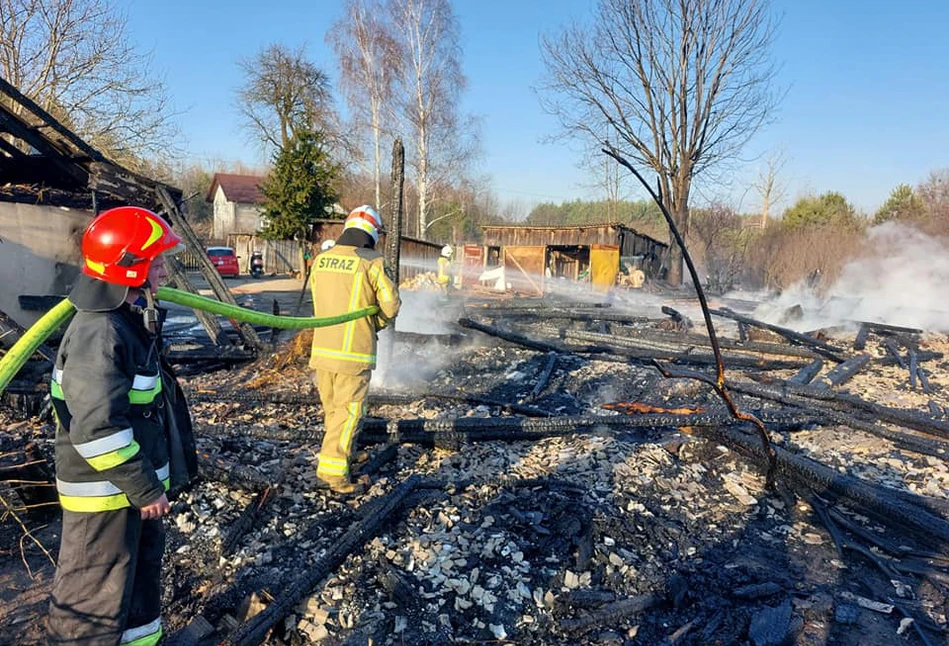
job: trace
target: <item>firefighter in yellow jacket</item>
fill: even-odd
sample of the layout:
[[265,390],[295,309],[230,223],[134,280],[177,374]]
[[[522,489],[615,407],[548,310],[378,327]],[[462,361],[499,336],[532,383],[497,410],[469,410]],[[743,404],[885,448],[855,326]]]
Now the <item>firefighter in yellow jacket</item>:
[[397,288],[386,275],[382,255],[374,249],[383,223],[373,207],[366,205],[353,210],[346,219],[344,230],[333,247],[317,256],[312,268],[313,276],[311,289],[315,317],[331,317],[377,304],[381,310],[377,315],[314,330],[310,364],[323,407],[325,432],[319,456],[317,477],[337,493],[351,493],[356,490],[350,478],[349,461],[355,439],[361,427],[372,369],[376,367],[377,333],[395,319],[401,304]]

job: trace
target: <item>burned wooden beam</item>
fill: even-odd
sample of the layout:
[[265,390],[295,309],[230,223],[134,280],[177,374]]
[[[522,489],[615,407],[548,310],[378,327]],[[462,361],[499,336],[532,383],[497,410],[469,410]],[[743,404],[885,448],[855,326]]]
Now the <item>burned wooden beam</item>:
[[559,626],[562,631],[576,635],[580,635],[600,626],[615,625],[660,603],[662,599],[657,595],[642,595],[611,602],[595,612],[589,613],[577,618],[560,619]]
[[864,324],[861,324],[860,326],[853,345],[853,349],[859,351],[864,351],[868,337],[870,332],[870,328]]
[[884,347],[891,356],[898,366],[905,369],[908,366],[899,351],[899,346],[897,342],[891,339],[885,339],[883,343]]
[[[575,433],[612,429],[663,428],[702,426],[745,425],[727,412],[716,411],[687,414],[662,413],[615,416],[563,416],[532,419],[517,417],[471,418],[465,417],[446,420],[414,419],[390,420],[375,418],[366,419],[357,441],[360,446],[384,443],[415,444],[457,450],[466,443],[493,441],[531,441]],[[279,429],[241,425],[240,433],[250,437],[273,440],[317,440],[323,437],[323,425],[315,425],[302,429]],[[765,409],[753,411],[756,416],[770,424],[798,427],[820,421],[820,416],[804,411],[788,411]],[[195,430],[212,436],[225,437],[235,434],[236,430],[224,425],[201,425]]]
[[[820,404],[845,411],[862,410],[878,421],[891,423],[949,440],[949,423],[933,419],[919,411],[885,406],[865,400],[855,395],[812,386],[801,386],[784,382],[774,381],[773,385],[778,389],[771,394],[791,395],[810,400],[819,400]],[[748,388],[751,384],[740,384],[737,388],[750,394],[763,393],[768,390],[764,388]]]
[[419,475],[412,475],[398,486],[387,496],[373,500],[363,506],[360,520],[356,522],[305,572],[294,580],[261,612],[242,625],[222,643],[232,646],[257,646],[262,643],[270,629],[292,611],[293,607],[311,592],[317,584],[342,564],[346,557],[374,537],[385,523],[401,508],[403,501],[422,483]]
[[[564,354],[594,354],[598,360],[617,361],[626,360],[650,366],[655,359],[682,365],[716,365],[717,361],[715,355],[686,352],[672,352],[643,348],[632,348],[619,346],[589,345],[576,346],[558,342],[540,341],[517,333],[501,330],[463,317],[457,322],[463,327],[474,329],[521,346],[545,352],[558,352]],[[729,355],[726,362],[729,367],[751,368],[765,370],[800,368],[804,363],[799,361],[767,360],[754,357]]]
[[687,331],[693,328],[692,320],[687,316],[670,307],[663,305],[661,308],[661,312],[669,316],[680,331]]
[[[200,269],[216,297],[222,302],[237,306],[236,301],[220,275],[212,264],[210,258],[203,251],[203,246],[167,190],[159,185],[157,192],[164,212],[168,217],[176,231],[181,234],[187,246],[197,251],[195,255]],[[236,328],[246,346],[256,353],[265,347],[251,324],[241,322],[236,324]]]
[[802,385],[809,384],[819,374],[823,367],[823,360],[818,358],[813,361],[787,380],[791,383],[802,384]]
[[[826,497],[842,499],[872,514],[875,518],[884,519],[887,524],[895,523],[904,529],[912,532],[919,540],[943,550],[949,544],[949,521],[930,512],[921,499],[913,505],[908,501],[920,498],[911,494],[895,496],[880,486],[874,486],[855,477],[840,473],[834,469],[804,456],[793,453],[775,445],[778,466],[777,475],[792,486],[801,487],[806,499],[812,491]],[[696,432],[700,435],[713,438],[763,464],[765,457],[756,438],[733,428],[723,427],[697,427]]]
[[762,328],[776,333],[787,339],[792,343],[811,347],[818,353],[837,362],[844,361],[843,351],[836,347],[814,338],[780,326],[770,324],[745,316],[736,313],[726,308],[709,310],[711,314],[722,317],[731,319],[750,326]]
[[203,452],[199,454],[199,471],[204,477],[236,487],[250,491],[265,491],[272,487],[272,483],[265,477],[252,467],[228,461],[213,453]]
[[820,383],[827,387],[833,387],[842,385],[851,379],[871,362],[872,358],[870,354],[861,354],[849,358],[836,366],[820,379]]
[[[680,336],[677,341],[669,335],[644,333],[622,336],[580,330],[558,329],[545,325],[533,327],[538,330],[549,331],[556,334],[561,339],[595,343],[600,347],[613,348],[627,348],[637,350],[664,352],[669,353],[664,357],[654,357],[674,360],[673,355],[697,356],[693,349],[696,345],[708,350],[712,346],[707,338],[696,335]],[[729,361],[749,359],[749,355],[775,354],[779,356],[812,359],[816,354],[807,349],[766,343],[745,343],[727,342],[723,339],[719,347],[732,351],[722,356]]]
[[222,554],[226,556],[232,554],[238,547],[242,539],[251,529],[260,517],[263,510],[276,495],[273,485],[254,495],[241,514],[228,530],[222,542]]
[[918,368],[918,361],[916,348],[911,345],[908,349],[908,359],[909,381],[910,388],[916,389],[916,387]]
[[558,356],[556,352],[549,352],[547,362],[545,367],[538,378],[537,382],[527,398],[528,401],[532,401],[546,388],[555,367]]
[[877,322],[863,321],[858,321],[859,325],[869,331],[881,334],[897,335],[914,334],[922,334],[924,330],[920,329],[890,325]]

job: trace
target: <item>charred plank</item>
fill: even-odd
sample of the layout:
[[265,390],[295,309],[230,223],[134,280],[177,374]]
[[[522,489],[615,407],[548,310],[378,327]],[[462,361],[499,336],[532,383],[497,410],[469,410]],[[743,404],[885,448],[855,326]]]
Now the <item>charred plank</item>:
[[849,358],[836,366],[820,379],[820,383],[828,387],[838,386],[842,385],[851,379],[871,362],[872,357],[868,354],[861,354]]
[[236,632],[228,637],[224,643],[233,646],[258,646],[271,628],[291,611],[297,603],[312,591],[317,584],[343,563],[347,556],[370,540],[402,505],[407,496],[421,483],[418,475],[412,475],[385,497],[371,501],[363,506],[361,519],[350,526],[344,535],[337,541],[315,562],[311,568],[293,581],[260,613],[239,627]]
[[818,358],[813,361],[787,380],[791,383],[802,384],[808,384],[819,374],[823,367],[824,363],[822,359]]

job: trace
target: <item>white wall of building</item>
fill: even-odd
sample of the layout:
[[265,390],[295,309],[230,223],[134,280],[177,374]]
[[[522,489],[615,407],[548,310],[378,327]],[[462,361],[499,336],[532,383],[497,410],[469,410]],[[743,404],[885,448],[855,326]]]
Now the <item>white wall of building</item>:
[[19,306],[18,295],[66,295],[78,275],[81,256],[80,247],[82,234],[92,217],[91,211],[70,208],[0,202],[0,275],[2,282],[0,289],[0,309],[24,327],[30,327],[44,312],[24,311]]

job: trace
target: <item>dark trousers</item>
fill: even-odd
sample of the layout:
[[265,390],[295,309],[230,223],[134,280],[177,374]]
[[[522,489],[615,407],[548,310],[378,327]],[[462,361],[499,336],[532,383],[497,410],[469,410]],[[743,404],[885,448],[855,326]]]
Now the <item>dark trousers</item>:
[[160,572],[165,543],[164,529],[161,520],[142,520],[137,507],[115,511],[88,513],[63,511],[62,536],[58,563],[53,585],[48,622],[49,644],[77,646],[115,646],[119,644],[148,645],[157,643],[161,635],[160,620],[161,585]]

